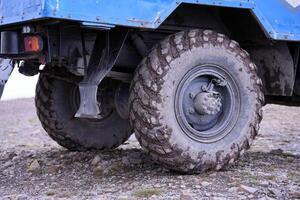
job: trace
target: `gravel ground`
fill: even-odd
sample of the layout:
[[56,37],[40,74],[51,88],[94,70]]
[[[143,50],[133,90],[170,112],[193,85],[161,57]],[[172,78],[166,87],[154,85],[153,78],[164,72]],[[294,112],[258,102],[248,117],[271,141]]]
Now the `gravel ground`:
[[70,152],[59,146],[49,138],[40,125],[35,113],[33,99],[19,100],[0,102],[0,199],[108,199],[118,199],[122,200],[141,199],[176,199],[180,200],[201,199],[300,199],[300,108],[269,105],[264,108],[264,119],[262,123],[261,130],[252,148],[235,165],[218,172],[213,171],[198,175],[183,175],[168,171],[151,161],[149,157],[144,154],[134,137],[114,151],[78,153]]

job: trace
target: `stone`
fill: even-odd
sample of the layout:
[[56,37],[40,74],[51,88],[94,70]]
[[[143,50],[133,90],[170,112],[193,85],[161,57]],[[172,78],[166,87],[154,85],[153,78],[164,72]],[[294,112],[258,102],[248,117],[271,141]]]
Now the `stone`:
[[274,200],[276,199],[266,196],[264,197],[262,197],[257,200]]
[[122,159],[122,163],[123,165],[128,167],[129,166],[131,165],[130,160],[128,157],[123,157]]
[[102,176],[106,175],[111,174],[114,169],[114,167],[117,167],[114,165],[110,165],[106,164],[106,162],[105,162],[101,164],[99,164],[99,165],[95,167],[93,171],[95,176]]
[[38,160],[33,160],[30,164],[27,169],[28,172],[36,173],[40,172],[41,168],[40,164],[39,164]]
[[193,186],[197,189],[201,189],[201,187],[202,186],[198,185]]
[[190,191],[184,190],[182,192],[181,190],[180,197],[179,199],[182,200],[193,200],[192,193],[191,195]]
[[298,191],[292,191],[294,192],[289,192],[289,197],[292,199],[300,199],[300,192]]
[[275,188],[268,188],[268,189],[272,194],[276,196],[276,198],[280,199],[281,197],[282,199],[282,195],[281,191]]
[[44,193],[48,196],[53,196],[57,193],[53,190],[49,190]]
[[12,162],[16,162],[19,158],[20,160],[20,157],[16,155],[17,156],[15,156],[12,158]]
[[29,199],[27,195],[21,194],[16,196],[16,200],[25,200]]
[[264,180],[260,182],[260,185],[264,187],[268,187],[270,183],[268,182],[270,181],[266,181]]
[[47,172],[50,174],[57,174],[59,172],[60,168],[60,166],[56,165],[52,165],[48,167]]
[[275,149],[270,152],[270,153],[275,155],[279,155],[283,154],[283,150],[281,149]]
[[232,187],[227,190],[231,193],[236,193],[237,192],[239,188],[237,187]]
[[240,185],[240,189],[239,187],[240,191],[246,192],[252,194],[256,193],[258,190],[257,188],[256,190],[256,188],[244,185]]
[[187,187],[184,185],[180,185],[180,188],[185,189]]
[[3,167],[5,168],[9,167],[13,165],[12,161],[8,161],[4,163]]
[[223,197],[221,197],[217,196],[212,199],[214,200],[227,200],[227,198]]
[[91,163],[91,165],[95,166],[99,163],[101,159],[99,155],[95,156]]
[[204,181],[202,183],[201,181],[201,185],[204,187],[208,187],[207,186],[211,185],[211,183]]

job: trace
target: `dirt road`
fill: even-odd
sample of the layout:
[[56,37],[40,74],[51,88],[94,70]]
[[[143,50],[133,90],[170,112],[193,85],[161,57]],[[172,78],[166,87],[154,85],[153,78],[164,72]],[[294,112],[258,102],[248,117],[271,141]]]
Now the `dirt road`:
[[70,152],[60,147],[48,137],[40,125],[35,113],[33,99],[14,100],[0,103],[0,199],[108,199],[118,199],[122,200],[137,199],[232,199],[300,199],[300,108],[269,105],[264,108],[264,119],[261,126],[261,130],[251,150],[246,153],[240,161],[233,166],[217,172],[212,171],[201,175],[181,175],[164,169],[152,162],[150,158],[142,152],[134,137],[114,151],[79,153]]

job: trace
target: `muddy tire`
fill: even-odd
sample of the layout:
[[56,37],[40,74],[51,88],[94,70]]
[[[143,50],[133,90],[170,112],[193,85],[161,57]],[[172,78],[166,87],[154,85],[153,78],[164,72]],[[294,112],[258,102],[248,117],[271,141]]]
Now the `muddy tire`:
[[[170,36],[154,47],[150,54],[143,60],[137,70],[131,87],[130,102],[130,120],[137,138],[144,150],[150,154],[154,160],[166,166],[167,168],[185,173],[200,173],[212,169],[218,170],[238,159],[243,152],[249,148],[259,129],[259,124],[262,118],[262,106],[264,102],[261,79],[257,76],[255,64],[251,61],[248,53],[239,47],[238,43],[229,39],[225,36],[209,30],[190,30]],[[206,104],[200,99],[206,99],[206,97],[211,98],[210,104]],[[215,83],[215,87],[210,86]],[[211,109],[209,105],[214,105]]]
[[100,93],[98,89],[98,96],[103,100],[102,104],[106,105],[105,117],[102,119],[79,119],[74,117],[75,114],[79,105],[79,99],[78,89],[75,84],[69,83],[42,75],[41,75],[37,84],[35,101],[37,110],[37,114],[41,122],[43,127],[52,139],[62,146],[73,151],[99,150],[112,149],[117,147],[128,139],[132,132],[129,125],[129,120],[121,118],[115,109],[114,105],[112,105],[114,92],[113,93],[114,83],[108,81],[101,84],[98,88],[102,91],[110,91]]

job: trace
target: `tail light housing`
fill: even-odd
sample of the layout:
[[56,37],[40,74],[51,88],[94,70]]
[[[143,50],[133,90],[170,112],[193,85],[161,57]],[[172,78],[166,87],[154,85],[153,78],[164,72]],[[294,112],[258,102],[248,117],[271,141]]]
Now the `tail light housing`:
[[24,49],[25,53],[38,53],[42,51],[44,46],[43,41],[40,35],[27,35],[25,36],[24,37]]

